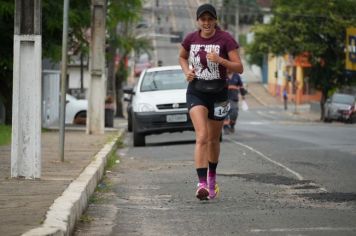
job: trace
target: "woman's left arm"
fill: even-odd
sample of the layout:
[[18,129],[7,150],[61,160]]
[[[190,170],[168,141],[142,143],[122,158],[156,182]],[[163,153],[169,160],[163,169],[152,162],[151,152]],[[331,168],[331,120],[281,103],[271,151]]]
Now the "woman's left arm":
[[236,72],[240,74],[243,73],[243,67],[240,56],[239,56],[237,48],[236,50],[232,50],[228,52],[228,60],[221,57],[220,58],[218,62],[220,64],[230,70],[234,72]]
[[228,59],[225,59],[221,57],[216,53],[215,52],[209,53],[207,55],[207,59],[214,62],[218,63],[223,66],[229,70],[233,72],[236,72],[240,74],[243,72],[243,67],[240,56],[239,56],[237,48],[228,52]]

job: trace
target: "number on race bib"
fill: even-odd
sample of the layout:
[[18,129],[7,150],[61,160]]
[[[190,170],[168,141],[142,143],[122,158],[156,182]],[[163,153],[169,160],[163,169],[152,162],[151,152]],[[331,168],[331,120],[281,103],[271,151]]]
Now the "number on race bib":
[[225,117],[228,113],[230,109],[230,103],[227,101],[223,102],[215,103],[214,106],[214,116],[217,117],[221,118]]

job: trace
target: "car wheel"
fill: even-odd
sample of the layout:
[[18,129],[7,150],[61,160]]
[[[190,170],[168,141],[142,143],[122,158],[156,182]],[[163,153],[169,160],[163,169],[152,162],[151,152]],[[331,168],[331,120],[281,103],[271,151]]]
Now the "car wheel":
[[355,119],[352,117],[351,117],[345,121],[347,124],[354,124],[355,123]]
[[356,123],[356,116],[354,112],[349,118],[348,121],[348,123],[352,124]]
[[137,124],[135,120],[133,120],[132,129],[133,127],[133,146],[137,147],[138,146],[145,146],[145,135],[143,134],[138,133],[137,126]]
[[73,124],[81,125],[85,125],[86,123],[87,114],[86,111],[82,111],[78,113],[77,113],[73,121]]

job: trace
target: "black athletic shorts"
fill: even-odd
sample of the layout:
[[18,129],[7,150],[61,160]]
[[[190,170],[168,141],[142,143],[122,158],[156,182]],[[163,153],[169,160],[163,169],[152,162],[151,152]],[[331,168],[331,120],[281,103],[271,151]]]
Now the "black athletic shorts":
[[186,96],[188,110],[197,105],[201,105],[207,108],[208,110],[208,118],[214,120],[219,120],[217,121],[224,120],[224,119],[228,113],[230,106],[228,98],[228,95],[227,88],[226,88],[221,91],[217,93],[203,93],[195,90],[189,89],[188,90]]

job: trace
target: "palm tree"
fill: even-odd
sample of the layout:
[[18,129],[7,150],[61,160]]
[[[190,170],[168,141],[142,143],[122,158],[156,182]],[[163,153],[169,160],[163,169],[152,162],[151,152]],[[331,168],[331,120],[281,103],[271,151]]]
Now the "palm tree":
[[[152,48],[150,40],[144,37],[140,38],[135,36],[135,26],[139,19],[142,7],[142,0],[114,0],[109,2],[108,7],[108,21],[107,25],[108,35],[107,60],[108,64],[108,73],[107,94],[113,97],[116,102],[116,117],[123,117],[123,108],[121,100],[122,94],[122,84],[126,81],[129,74],[126,62],[129,56],[132,51],[139,53],[143,51],[148,51]],[[117,69],[115,67],[115,59],[118,54],[120,59]]]

